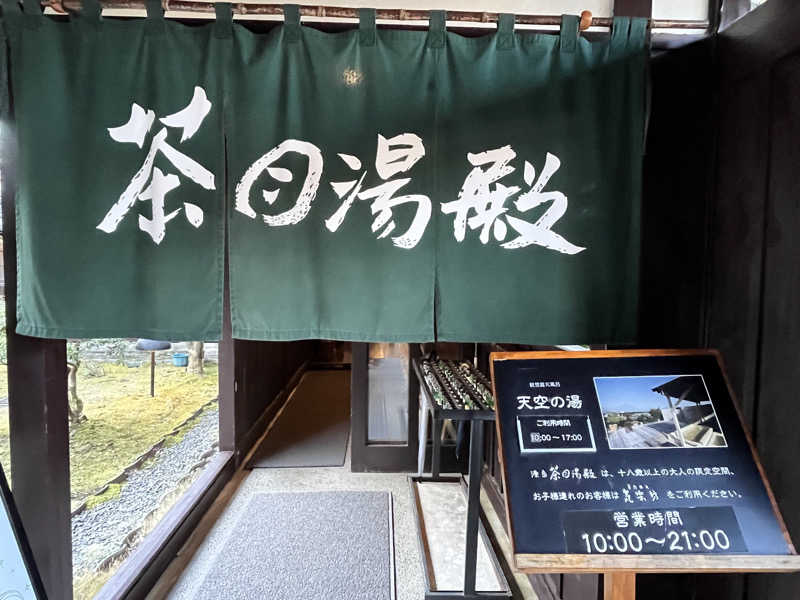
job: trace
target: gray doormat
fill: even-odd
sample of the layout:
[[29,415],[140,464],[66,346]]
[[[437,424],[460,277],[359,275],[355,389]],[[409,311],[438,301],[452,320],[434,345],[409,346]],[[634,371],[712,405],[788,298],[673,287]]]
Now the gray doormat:
[[256,494],[249,501],[194,598],[198,600],[317,600],[391,600],[395,597],[391,494],[384,492],[304,492]]
[[312,371],[305,374],[296,388],[283,411],[254,454],[248,466],[252,468],[342,466],[344,463],[350,427],[350,371],[331,371]]

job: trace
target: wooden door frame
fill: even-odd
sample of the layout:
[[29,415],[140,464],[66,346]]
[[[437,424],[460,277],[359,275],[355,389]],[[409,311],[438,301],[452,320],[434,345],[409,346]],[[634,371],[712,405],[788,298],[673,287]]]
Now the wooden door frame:
[[412,373],[411,361],[420,354],[419,344],[409,344],[408,419],[408,431],[406,443],[370,442],[368,429],[369,423],[369,342],[352,342],[351,394],[351,471],[356,472],[415,472],[417,464],[419,433],[419,383]]

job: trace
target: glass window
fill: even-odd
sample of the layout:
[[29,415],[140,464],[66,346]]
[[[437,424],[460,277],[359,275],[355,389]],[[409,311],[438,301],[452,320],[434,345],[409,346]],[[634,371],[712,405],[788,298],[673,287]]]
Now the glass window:
[[218,449],[218,347],[216,343],[188,342],[173,343],[130,339],[96,339],[92,340],[67,340],[68,389],[70,416],[70,458],[74,594],[76,600],[91,599],[195,480]]
[[408,404],[409,350],[408,344],[385,343],[374,343],[369,345],[368,382],[368,442],[406,443],[408,439]]

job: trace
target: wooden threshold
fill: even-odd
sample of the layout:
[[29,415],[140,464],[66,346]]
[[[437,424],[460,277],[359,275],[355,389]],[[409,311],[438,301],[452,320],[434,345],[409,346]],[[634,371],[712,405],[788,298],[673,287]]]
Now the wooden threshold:
[[800,555],[721,555],[701,554],[667,555],[654,554],[646,555],[631,555],[609,554],[605,555],[571,554],[515,554],[515,567],[524,573],[550,573],[556,571],[564,573],[595,573],[609,571],[648,573],[746,572],[792,572],[800,570]]

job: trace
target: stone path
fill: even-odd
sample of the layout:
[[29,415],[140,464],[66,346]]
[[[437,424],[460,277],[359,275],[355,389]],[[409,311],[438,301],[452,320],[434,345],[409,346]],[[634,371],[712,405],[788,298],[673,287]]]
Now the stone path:
[[128,481],[124,483],[119,496],[73,516],[72,523],[73,571],[76,575],[93,570],[108,557],[123,548],[125,538],[140,526],[147,515],[157,508],[166,494],[174,490],[190,471],[218,441],[218,412],[216,408],[199,417],[194,427],[176,444],[158,451],[149,465],[130,474]]

